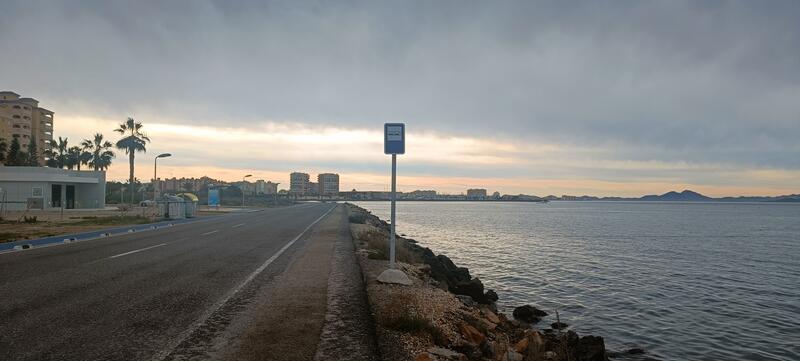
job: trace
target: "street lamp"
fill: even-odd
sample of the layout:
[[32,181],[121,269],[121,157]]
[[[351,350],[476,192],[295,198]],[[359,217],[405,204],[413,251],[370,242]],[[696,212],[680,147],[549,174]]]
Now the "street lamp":
[[156,202],[156,190],[155,186],[157,179],[157,160],[160,158],[164,158],[169,157],[172,155],[169,153],[162,153],[155,157],[154,162],[154,172],[153,183],[152,181],[154,195],[153,196],[153,201]]
[[245,178],[253,176],[250,174],[243,176],[242,187],[241,186],[242,197],[242,207],[246,206],[245,205]]

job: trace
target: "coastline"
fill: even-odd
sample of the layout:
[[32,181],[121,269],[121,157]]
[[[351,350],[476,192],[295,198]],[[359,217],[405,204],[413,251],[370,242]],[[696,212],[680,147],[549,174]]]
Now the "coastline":
[[[414,283],[409,286],[379,283],[376,278],[388,265],[388,234],[389,224],[356,205],[346,203],[352,236],[366,285],[368,299],[375,325],[379,348],[384,360],[576,360],[601,361],[621,354],[607,351],[602,337],[589,335],[581,336],[569,329],[568,325],[555,322],[549,325],[540,325],[540,319],[549,313],[530,305],[519,305],[510,317],[498,311],[496,305],[499,297],[493,290],[487,290],[479,279],[471,276],[467,268],[457,266],[447,257],[417,244],[415,240],[397,235],[397,255],[398,265]],[[642,350],[628,350],[637,353]]]

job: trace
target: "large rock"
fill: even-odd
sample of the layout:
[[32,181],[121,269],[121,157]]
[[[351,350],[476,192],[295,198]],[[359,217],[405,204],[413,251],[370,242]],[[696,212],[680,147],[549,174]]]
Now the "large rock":
[[482,283],[478,278],[475,278],[465,282],[460,282],[451,287],[450,291],[457,295],[465,295],[469,296],[474,300],[479,303],[484,304],[488,304],[489,302],[484,293],[484,287]]
[[490,289],[486,291],[485,296],[490,302],[496,302],[500,299],[495,291]]
[[565,336],[566,341],[571,359],[582,361],[608,361],[603,338],[598,336],[586,336],[580,337],[575,331],[568,331]]
[[526,305],[515,308],[512,314],[515,319],[531,324],[536,323],[540,321],[542,317],[547,316],[546,312],[538,309],[530,305]]
[[480,345],[486,340],[486,336],[474,327],[470,325],[462,322],[459,326],[459,330],[464,338],[466,340],[476,345]]

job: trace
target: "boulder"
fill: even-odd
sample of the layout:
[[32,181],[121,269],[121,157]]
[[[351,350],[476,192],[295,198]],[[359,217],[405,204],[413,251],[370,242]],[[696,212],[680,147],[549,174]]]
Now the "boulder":
[[459,295],[466,295],[471,297],[477,302],[483,304],[489,304],[490,302],[486,298],[484,294],[484,287],[482,283],[478,278],[475,278],[465,282],[461,281],[452,286],[450,290],[453,293]]
[[580,337],[579,346],[579,360],[594,361],[607,361],[606,352],[603,338],[599,336],[589,336]]
[[583,361],[608,361],[603,338],[598,336],[586,336],[580,337],[575,331],[567,331],[566,336],[567,349],[570,351],[570,358]]
[[542,334],[535,330],[533,330],[527,334],[526,338],[528,342],[524,355],[526,355],[528,360],[540,360],[544,357],[544,353],[546,349],[546,344]]
[[480,345],[486,340],[486,336],[474,327],[470,325],[462,322],[459,326],[459,330],[464,338],[466,340],[476,345]]
[[568,324],[561,322],[553,322],[550,327],[556,330],[560,330],[564,329],[568,327]]
[[482,308],[482,312],[484,316],[489,321],[493,323],[498,324],[501,322],[500,318],[493,312],[490,310],[484,308],[483,310]]
[[435,360],[430,354],[426,352],[423,352],[418,355],[417,356],[414,361],[435,361]]
[[542,316],[543,317],[547,315],[546,312],[538,309],[530,305],[526,305],[515,308],[513,312],[513,317],[518,320],[528,323],[536,323],[540,321]]
[[530,341],[528,337],[525,337],[515,344],[514,349],[516,352],[520,353],[524,353],[527,349],[529,345]]
[[467,306],[472,307],[476,305],[476,303],[472,298],[472,297],[464,295],[455,295],[455,297],[461,301],[461,302]]
[[496,302],[500,299],[495,291],[490,289],[491,290],[487,290],[485,294],[486,299],[490,301],[491,302]]

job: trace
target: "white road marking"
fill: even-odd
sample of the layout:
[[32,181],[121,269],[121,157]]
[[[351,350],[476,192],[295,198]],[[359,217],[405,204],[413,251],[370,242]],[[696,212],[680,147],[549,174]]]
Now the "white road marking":
[[232,228],[235,228],[245,225],[245,223],[242,223],[232,226]]
[[116,258],[124,256],[143,251],[162,246],[167,245],[167,243],[164,243],[156,245],[147,247],[135,250],[123,253],[108,257],[110,259]]
[[310,224],[294,238],[286,244],[254,271],[242,282],[231,290],[204,313],[203,316],[188,329],[183,332],[170,347],[155,355],[154,360],[162,360],[168,357],[183,341],[194,333],[198,329],[203,326],[214,313],[225,304],[244,287],[262,272],[275,260],[305,234],[311,228],[326,216],[333,210],[337,208],[335,205]]
[[204,236],[212,234],[219,232],[219,230],[216,230],[212,231],[201,234],[201,236]]

